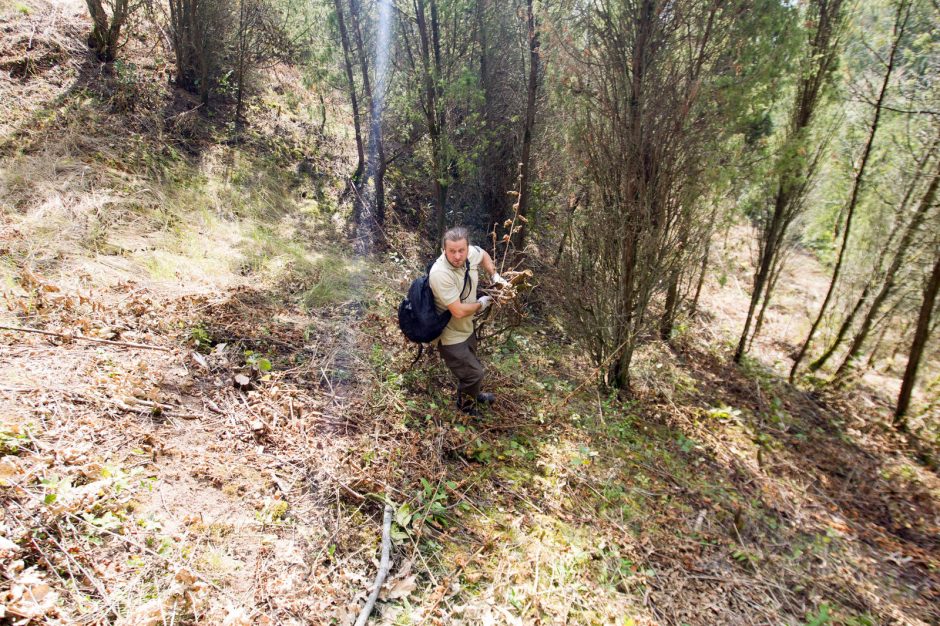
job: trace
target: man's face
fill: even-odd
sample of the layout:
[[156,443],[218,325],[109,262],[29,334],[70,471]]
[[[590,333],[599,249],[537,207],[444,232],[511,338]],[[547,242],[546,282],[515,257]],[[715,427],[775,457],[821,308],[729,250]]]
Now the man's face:
[[453,267],[458,268],[463,267],[468,253],[468,243],[466,239],[462,239],[457,241],[445,241],[444,252],[448,261]]

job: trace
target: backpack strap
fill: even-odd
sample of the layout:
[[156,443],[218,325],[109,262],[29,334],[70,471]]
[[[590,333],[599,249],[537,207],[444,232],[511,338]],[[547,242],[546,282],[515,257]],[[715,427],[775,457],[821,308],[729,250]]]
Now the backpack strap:
[[[467,294],[465,297],[463,294],[465,289],[467,289],[468,283],[470,281],[469,276],[470,262],[469,264],[469,258],[465,260],[465,271],[464,282],[460,294],[460,303],[470,296],[470,290],[467,290]],[[471,288],[472,290],[472,283]]]
[[408,368],[409,369],[413,368],[416,363],[420,360],[422,356],[424,351],[425,345],[431,345],[429,344],[420,343],[418,352],[415,358],[411,363]]

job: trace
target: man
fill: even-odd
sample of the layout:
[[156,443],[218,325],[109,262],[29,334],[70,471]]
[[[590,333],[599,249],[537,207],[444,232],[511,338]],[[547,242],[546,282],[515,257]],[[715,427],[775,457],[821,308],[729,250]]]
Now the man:
[[484,369],[476,355],[476,338],[474,332],[474,316],[492,304],[490,296],[477,297],[478,276],[480,265],[492,283],[505,284],[505,280],[500,277],[491,258],[485,250],[475,246],[470,246],[467,230],[462,227],[454,227],[447,231],[442,238],[442,254],[433,265],[429,274],[429,281],[438,312],[449,310],[452,317],[438,341],[438,350],[445,363],[458,380],[457,391],[457,407],[468,415],[479,416],[476,404],[491,404],[495,399],[494,394],[481,392]]

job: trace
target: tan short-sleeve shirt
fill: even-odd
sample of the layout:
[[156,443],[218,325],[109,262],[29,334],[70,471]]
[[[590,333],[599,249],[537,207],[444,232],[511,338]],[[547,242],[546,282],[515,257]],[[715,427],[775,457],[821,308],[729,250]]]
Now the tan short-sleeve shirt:
[[[454,268],[443,253],[436,261],[429,272],[429,280],[438,313],[447,310],[449,304],[459,301],[466,303],[476,303],[479,266],[483,257],[483,252],[479,247],[470,246],[468,252],[470,282],[468,286],[469,294],[461,300],[461,290],[464,284],[465,267]],[[468,316],[461,319],[452,318],[444,330],[439,341],[444,345],[452,345],[460,343],[468,339],[473,332],[474,326],[473,316]],[[463,294],[467,294],[466,288]]]

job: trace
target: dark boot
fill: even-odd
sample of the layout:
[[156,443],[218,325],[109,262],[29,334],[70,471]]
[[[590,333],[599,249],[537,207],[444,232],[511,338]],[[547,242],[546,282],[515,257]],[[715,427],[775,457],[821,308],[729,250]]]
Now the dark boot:
[[482,417],[482,415],[478,409],[474,401],[462,396],[461,394],[458,394],[456,403],[459,410],[466,415],[472,417]]
[[496,398],[495,394],[482,392],[477,395],[476,400],[477,404],[485,404],[489,405],[494,403]]

